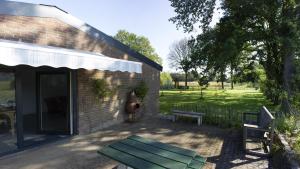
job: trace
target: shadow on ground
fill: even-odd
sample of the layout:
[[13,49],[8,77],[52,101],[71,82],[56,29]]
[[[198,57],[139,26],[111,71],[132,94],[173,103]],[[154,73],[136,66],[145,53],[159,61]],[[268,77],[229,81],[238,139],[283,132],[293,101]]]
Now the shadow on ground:
[[234,169],[232,168],[239,169],[263,169],[272,168],[268,157],[258,156],[244,153],[242,149],[242,139],[241,132],[233,131],[235,132],[228,133],[230,134],[225,137],[224,136],[223,144],[221,150],[220,155],[208,157],[207,161],[210,163],[215,164],[215,168],[218,169]]
[[124,123],[87,135],[83,135],[60,141],[8,156],[0,159],[0,165],[2,169],[57,169],[112,169],[117,163],[103,156],[97,154],[97,150],[104,146],[133,134],[157,140],[185,148],[191,149],[208,158],[208,162],[205,168],[270,168],[268,159],[245,155],[241,149],[241,138],[239,132],[232,130],[223,129],[210,126],[198,126],[194,123],[178,122],[174,123],[156,118],[147,118],[139,122],[132,124]]

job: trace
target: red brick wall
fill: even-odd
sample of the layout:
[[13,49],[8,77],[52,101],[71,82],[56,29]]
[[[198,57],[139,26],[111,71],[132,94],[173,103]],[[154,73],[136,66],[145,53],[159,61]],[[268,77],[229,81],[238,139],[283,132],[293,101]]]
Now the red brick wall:
[[[98,130],[123,121],[124,109],[124,105],[126,101],[126,96],[128,92],[142,80],[146,81],[149,87],[149,92],[145,99],[145,109],[143,113],[146,115],[151,115],[158,113],[159,77],[159,71],[156,69],[146,64],[143,64],[143,73],[141,74],[122,72],[96,71],[90,71],[82,69],[78,70],[78,107],[79,113],[79,133],[83,134]],[[85,33],[58,20],[51,18],[0,15],[0,39],[12,40],[51,46],[101,53],[110,57],[129,60],[137,61],[136,59],[126,54],[121,51],[102,42],[94,39]],[[117,87],[117,91],[115,95],[110,98],[105,98],[103,101],[96,98],[91,88],[91,78],[104,78],[113,87]]]

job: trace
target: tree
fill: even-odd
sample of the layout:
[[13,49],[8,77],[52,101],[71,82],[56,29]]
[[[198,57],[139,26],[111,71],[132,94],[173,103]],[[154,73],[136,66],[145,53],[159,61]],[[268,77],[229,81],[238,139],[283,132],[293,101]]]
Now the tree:
[[125,30],[119,30],[115,36],[113,37],[118,40],[124,44],[128,46],[137,52],[142,54],[145,56],[161,65],[162,65],[162,60],[155,51],[156,50],[152,47],[150,42],[149,39],[143,36],[139,36],[133,33],[131,33]]
[[194,77],[195,77],[200,88],[200,98],[203,98],[203,90],[207,88],[209,84],[210,79],[208,78],[210,77],[209,72],[208,70],[202,67],[202,69],[198,67],[199,68],[195,67],[192,71]]
[[160,75],[160,86],[164,89],[168,89],[172,88],[172,82],[173,84],[172,79],[172,78],[170,74],[171,73],[165,72],[161,72]]
[[259,81],[259,77],[258,66],[260,66],[256,63],[254,62],[250,62],[252,63],[242,64],[237,68],[235,74],[233,76],[233,81],[236,82],[242,83],[245,82],[251,82],[255,84],[257,84]]
[[[170,73],[170,75],[172,79],[173,82],[174,80],[174,88],[179,88],[179,82],[184,81],[185,81],[186,77],[185,74],[177,73]],[[190,72],[189,74],[188,72],[187,81],[190,82],[195,81],[195,79]]]
[[294,63],[295,64],[292,75],[294,76],[291,79],[291,86],[295,92],[295,93],[298,93],[293,95],[293,104],[297,109],[299,112],[300,108],[300,84],[299,86],[300,82],[300,57],[296,57]]
[[191,68],[191,49],[188,44],[188,39],[183,39],[181,40],[173,43],[173,44],[170,48],[169,58],[168,59],[170,62],[171,67],[174,67],[183,71],[185,75],[185,88],[187,88],[187,84],[188,74]]
[[174,88],[178,88],[180,80],[181,79],[180,74],[176,73],[172,73],[170,74],[172,78],[172,79],[174,82]]
[[[246,49],[250,45],[252,49],[253,59],[256,59],[264,67],[266,74],[266,89],[265,96],[276,104],[280,103],[282,99],[288,101],[295,93],[292,88],[291,81],[293,70],[295,57],[299,56],[300,20],[300,9],[299,2],[295,0],[220,0],[220,7],[223,11],[223,15],[216,27],[215,56],[209,59],[214,61],[217,68],[221,70],[228,65],[235,67],[233,63],[241,57],[240,53]],[[176,16],[169,19],[178,26],[183,28],[185,32],[190,32],[194,30],[196,24],[200,27],[204,33],[209,30],[209,25],[211,21],[216,4],[216,0],[170,0],[171,6],[175,8]],[[225,52],[231,52],[228,56]],[[287,92],[287,98],[281,97],[286,95]]]
[[177,27],[181,27],[183,28],[185,32],[192,32],[195,28],[196,23],[198,24],[200,28],[202,28],[203,32],[205,32],[209,27],[209,25],[212,20],[215,4],[216,6],[216,0],[186,0],[168,0],[171,2],[171,6],[174,8],[177,15],[169,19],[174,23],[176,23]]
[[191,60],[192,72],[193,76],[197,79],[198,84],[200,87],[200,93],[202,99],[203,97],[203,90],[208,87],[210,79],[212,78],[212,74],[210,72],[212,66],[209,62],[209,58],[213,55],[214,49],[215,48],[211,45],[214,45],[214,30],[210,30],[200,35],[196,38],[192,38],[189,43],[192,52],[191,53]]

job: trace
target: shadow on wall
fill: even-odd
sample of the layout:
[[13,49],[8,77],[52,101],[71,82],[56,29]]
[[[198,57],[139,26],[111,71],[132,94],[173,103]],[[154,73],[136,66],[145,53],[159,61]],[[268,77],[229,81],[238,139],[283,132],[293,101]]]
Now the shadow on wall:
[[[149,84],[150,89],[145,99],[148,104],[149,101],[149,109],[154,106],[153,101],[153,95],[158,101],[159,81],[159,71],[156,72],[147,65],[143,64],[143,75],[134,73],[101,71],[91,70],[87,71],[82,69],[78,70],[78,74],[79,120],[79,131],[86,133],[109,126],[118,121],[122,121],[123,119],[127,93],[143,79]],[[6,30],[4,31],[0,31],[0,39],[19,41],[44,45],[87,51],[104,54],[115,58],[124,59],[128,58],[128,55],[95,39],[93,39],[87,34],[58,20],[51,18],[25,17],[25,16],[0,16],[0,30]],[[102,102],[96,99],[92,91],[90,81],[94,78],[103,78],[113,87],[117,87],[118,89],[116,95],[106,99]],[[158,76],[157,85],[154,81],[156,76]],[[132,58],[131,58],[131,60],[137,60]]]
[[[124,72],[117,72],[99,71],[95,70],[89,71],[81,69],[78,72],[78,90],[79,114],[80,118],[79,123],[81,133],[90,133],[96,130],[104,128],[116,123],[123,121],[126,117],[125,108],[125,104],[127,100],[127,96],[134,86],[135,86],[140,82],[141,78],[140,74]],[[116,92],[113,96],[102,99],[97,98],[97,97],[93,91],[92,84],[92,79],[105,79],[111,88],[115,88]]]

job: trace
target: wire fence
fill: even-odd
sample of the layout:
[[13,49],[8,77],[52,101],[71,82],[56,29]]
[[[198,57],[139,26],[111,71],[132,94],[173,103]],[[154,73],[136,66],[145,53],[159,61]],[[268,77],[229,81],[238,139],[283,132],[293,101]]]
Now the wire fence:
[[210,105],[190,104],[174,104],[172,109],[175,110],[187,111],[194,112],[205,113],[204,117],[203,118],[203,123],[206,124],[229,128],[241,128],[243,123],[243,112],[234,109],[230,106],[218,106]]

